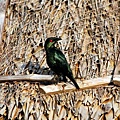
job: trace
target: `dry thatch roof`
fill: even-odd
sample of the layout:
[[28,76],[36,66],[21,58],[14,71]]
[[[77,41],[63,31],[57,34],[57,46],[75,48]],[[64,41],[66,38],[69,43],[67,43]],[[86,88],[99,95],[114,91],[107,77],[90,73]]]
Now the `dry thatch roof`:
[[2,120],[6,119],[15,120],[17,119],[22,120],[64,120],[62,119],[70,120],[68,119],[74,120],[78,119],[79,120],[86,120],[90,119],[101,120],[119,120],[120,118],[120,106],[119,108],[120,102],[120,87],[111,87],[113,86],[99,87],[94,89],[90,89],[79,91],[77,91],[73,90],[68,92],[64,91],[59,92],[59,94],[53,93],[55,94],[43,94],[45,93],[41,90],[41,86],[39,83],[21,82],[13,82],[12,84],[6,83],[4,83],[0,84],[0,102],[1,100],[0,104],[0,119]]
[[[4,27],[2,37],[2,53],[0,57],[0,75],[5,75],[0,77],[1,82],[0,85],[0,120],[9,119],[13,120],[17,119],[24,120],[64,120],[62,119],[71,120],[75,119],[84,120],[92,119],[99,120],[120,120],[120,88],[113,86],[107,86],[110,80],[111,75],[106,83],[102,77],[101,79],[105,86],[101,85],[99,77],[110,75],[116,67],[116,73],[119,73],[120,58],[119,57],[119,45],[120,41],[119,34],[119,7],[120,2],[116,0],[104,0],[100,1],[96,0],[51,0],[47,1],[43,0],[7,0]],[[98,87],[82,89],[80,90],[69,89],[69,85],[67,85],[68,90],[64,89],[64,85],[58,84],[58,86],[63,86],[58,92],[44,91],[50,86],[42,86],[39,81],[31,82],[30,80],[30,76],[35,77],[28,74],[36,74],[47,75],[52,73],[47,67],[45,59],[44,44],[46,38],[52,36],[57,36],[63,38],[62,42],[58,43],[58,47],[63,51],[67,58],[73,71],[74,75],[78,80],[77,82],[84,88],[87,85],[97,83]],[[16,80],[24,77],[23,81],[17,81]],[[115,81],[114,83],[119,85],[120,82]],[[13,77],[7,75],[9,75],[16,75]],[[53,84],[52,88],[56,88]],[[90,81],[86,79],[91,79],[91,84]],[[8,81],[9,78],[12,82]],[[117,81],[119,79],[118,75]]]
[[[44,42],[47,37],[54,36],[59,36],[64,40],[58,45],[65,54],[69,62],[74,73],[75,77],[81,77],[87,79],[94,78],[94,77],[110,75],[116,61],[118,53],[119,31],[119,1],[111,1],[103,0],[102,2],[96,1],[83,0],[71,1],[62,0],[52,1],[54,0],[46,1],[41,1],[37,0],[33,1],[25,1],[23,0],[19,1],[11,0],[10,2],[8,1],[6,12],[6,18],[4,23],[4,27],[2,39],[3,45],[2,47],[3,51],[1,59],[1,63],[0,74],[3,75],[8,75],[29,74],[28,68],[24,67],[29,61],[33,64],[37,62],[42,70],[42,68],[46,67],[45,57],[45,53],[43,48]],[[47,74],[49,73],[39,71],[38,74]],[[34,73],[34,71],[31,72]]]

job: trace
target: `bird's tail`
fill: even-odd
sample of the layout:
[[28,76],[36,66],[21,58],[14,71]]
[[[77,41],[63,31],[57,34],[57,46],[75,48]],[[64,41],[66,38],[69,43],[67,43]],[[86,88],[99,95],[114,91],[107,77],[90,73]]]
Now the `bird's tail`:
[[71,80],[74,84],[76,88],[76,89],[80,89],[80,88],[77,83],[73,77],[70,78]]

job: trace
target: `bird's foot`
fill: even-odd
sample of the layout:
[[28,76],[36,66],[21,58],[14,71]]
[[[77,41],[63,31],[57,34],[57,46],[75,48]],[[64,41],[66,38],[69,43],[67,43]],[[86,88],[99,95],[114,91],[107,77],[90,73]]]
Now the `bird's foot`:
[[58,77],[59,76],[55,75],[54,76],[52,79],[53,82],[54,80],[54,84],[56,84],[60,81],[58,81]]
[[59,76],[58,79],[59,82],[65,82],[66,84],[67,80],[65,76]]

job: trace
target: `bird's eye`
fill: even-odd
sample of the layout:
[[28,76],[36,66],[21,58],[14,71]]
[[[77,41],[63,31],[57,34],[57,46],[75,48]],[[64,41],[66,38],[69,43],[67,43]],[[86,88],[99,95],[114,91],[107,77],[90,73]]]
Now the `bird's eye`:
[[53,42],[53,40],[50,40],[50,42]]

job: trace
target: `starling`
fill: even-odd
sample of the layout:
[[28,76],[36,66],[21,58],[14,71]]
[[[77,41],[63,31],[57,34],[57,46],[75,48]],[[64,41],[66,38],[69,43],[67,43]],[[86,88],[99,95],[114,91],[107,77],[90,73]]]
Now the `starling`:
[[66,82],[67,82],[66,76],[72,81],[77,89],[79,89],[79,87],[74,78],[72,72],[72,70],[71,70],[69,65],[66,59],[64,54],[57,48],[55,47],[55,43],[58,43],[56,42],[62,39],[60,38],[55,37],[51,37],[46,39],[44,47],[45,47],[46,53],[46,58],[48,66],[50,67],[52,71],[53,71],[58,75],[62,76],[63,77],[63,81]]

